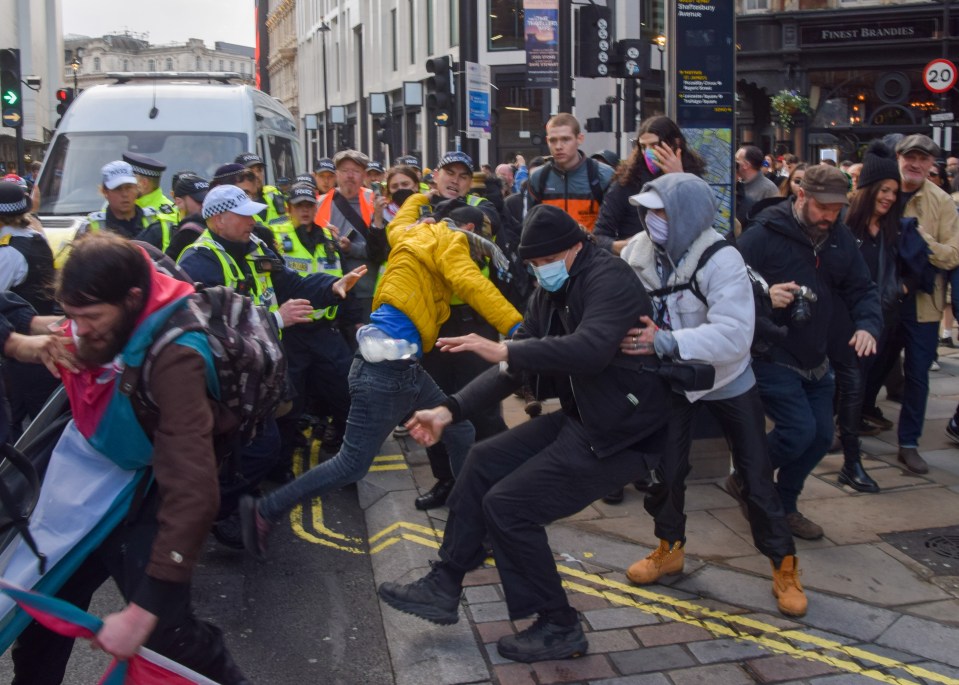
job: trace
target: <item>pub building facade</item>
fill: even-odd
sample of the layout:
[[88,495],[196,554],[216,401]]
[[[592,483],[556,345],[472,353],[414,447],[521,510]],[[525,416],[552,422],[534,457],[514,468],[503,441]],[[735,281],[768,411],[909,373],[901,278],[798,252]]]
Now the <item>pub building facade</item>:
[[[869,141],[893,133],[923,133],[943,142],[950,137],[934,127],[950,126],[953,122],[936,123],[933,114],[959,112],[959,92],[955,87],[943,95],[934,94],[923,85],[923,69],[932,60],[945,55],[955,63],[959,55],[959,3],[947,1],[882,3],[869,7],[846,0],[778,0],[778,5],[795,11],[741,13],[737,20],[737,48],[738,139],[778,154],[791,151],[806,161],[817,162],[824,156],[858,160]],[[808,97],[812,114],[798,117],[788,133],[778,126],[769,99],[784,88]],[[952,128],[952,140],[946,155],[959,151],[959,128]],[[839,5],[838,9],[811,9]]]

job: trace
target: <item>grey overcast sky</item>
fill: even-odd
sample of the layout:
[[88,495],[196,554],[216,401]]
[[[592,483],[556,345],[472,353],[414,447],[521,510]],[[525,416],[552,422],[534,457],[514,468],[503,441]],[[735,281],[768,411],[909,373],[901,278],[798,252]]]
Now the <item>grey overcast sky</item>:
[[128,0],[66,0],[61,4],[63,33],[95,36],[128,31],[132,33],[149,33],[148,40],[154,44],[183,43],[189,38],[201,38],[209,48],[218,40],[253,47],[255,43],[255,0],[165,0],[160,3],[145,3]]

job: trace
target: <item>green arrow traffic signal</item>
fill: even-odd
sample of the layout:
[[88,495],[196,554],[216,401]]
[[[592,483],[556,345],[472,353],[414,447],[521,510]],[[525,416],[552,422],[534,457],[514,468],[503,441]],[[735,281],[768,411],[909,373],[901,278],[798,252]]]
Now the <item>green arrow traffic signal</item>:
[[12,106],[16,104],[19,98],[18,93],[12,90],[6,90],[0,97],[5,104]]

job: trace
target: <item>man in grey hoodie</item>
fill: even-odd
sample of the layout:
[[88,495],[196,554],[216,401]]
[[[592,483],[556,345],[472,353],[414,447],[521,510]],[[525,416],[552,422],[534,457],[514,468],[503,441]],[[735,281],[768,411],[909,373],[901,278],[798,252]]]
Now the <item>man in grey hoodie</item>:
[[652,298],[656,318],[641,317],[644,327],[629,330],[620,347],[626,355],[655,355],[662,359],[703,362],[714,366],[716,375],[713,387],[705,391],[673,392],[668,444],[657,469],[659,480],[646,495],[645,508],[654,518],[659,547],[627,570],[627,578],[641,586],[683,570],[686,517],[684,513],[685,479],[689,472],[690,430],[696,402],[701,399],[719,421],[730,444],[736,473],[727,479],[727,489],[740,502],[749,519],[756,547],[771,560],[775,594],[780,612],[793,617],[805,615],[807,602],[799,580],[795,548],[779,496],[773,484],[772,469],[766,445],[764,411],[751,367],[750,350],[755,324],[753,290],[742,257],[712,226],[718,204],[710,185],[691,173],[667,174],[644,185],[640,193],[631,197],[646,230],[633,237],[620,256],[632,266]]

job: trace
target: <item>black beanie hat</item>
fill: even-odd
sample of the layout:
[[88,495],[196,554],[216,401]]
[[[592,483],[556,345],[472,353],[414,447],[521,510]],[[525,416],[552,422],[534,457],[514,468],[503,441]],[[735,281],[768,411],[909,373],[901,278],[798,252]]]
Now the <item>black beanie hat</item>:
[[883,180],[891,180],[900,181],[900,174],[899,167],[893,152],[879,140],[874,140],[868,147],[863,158],[863,165],[858,179],[857,188],[863,188]]
[[524,220],[520,244],[518,250],[520,258],[524,260],[548,256],[561,252],[586,239],[586,235],[578,223],[564,211],[551,205],[542,204],[533,207]]

